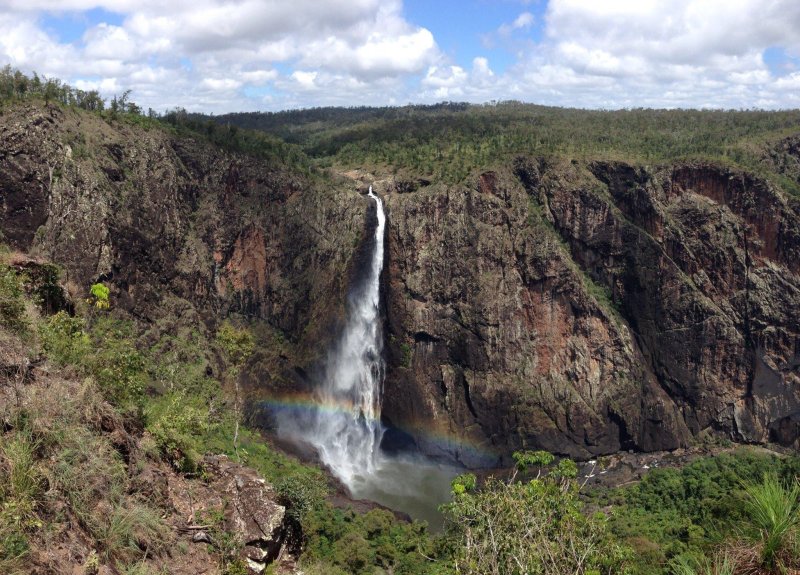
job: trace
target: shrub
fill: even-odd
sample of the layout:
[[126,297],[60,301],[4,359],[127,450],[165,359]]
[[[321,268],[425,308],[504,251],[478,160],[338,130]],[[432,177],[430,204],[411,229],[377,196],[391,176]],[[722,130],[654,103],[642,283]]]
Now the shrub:
[[671,571],[673,575],[736,575],[738,564],[734,557],[726,552],[719,552],[710,560],[704,557],[697,559],[685,556],[680,556],[673,561],[671,567]]
[[110,289],[102,283],[96,283],[91,286],[90,293],[94,297],[89,299],[89,303],[92,303],[93,306],[98,309],[109,309],[110,305],[109,299]]
[[612,531],[618,538],[636,548],[635,564],[637,572],[644,574],[665,573],[669,562],[680,555],[700,556],[711,551],[732,535],[739,535],[742,527],[751,523],[745,507],[745,485],[760,483],[765,472],[775,472],[781,481],[793,480],[800,472],[800,458],[769,456],[743,447],[736,451],[696,460],[680,469],[666,468],[651,470],[638,484],[620,489],[600,490],[589,494],[598,508],[613,507],[609,524]]
[[746,494],[745,509],[754,526],[758,529],[761,548],[761,565],[769,570],[779,566],[782,573],[788,564],[797,560],[788,556],[797,538],[800,525],[800,485],[796,480],[790,485],[786,485],[773,474],[767,474],[761,483],[747,487]]
[[23,297],[23,289],[21,280],[17,273],[11,268],[4,265],[0,265],[0,325],[16,332],[24,332],[27,328],[27,322],[25,318],[25,303]]
[[85,330],[85,322],[80,317],[72,317],[64,311],[59,311],[40,326],[40,337],[45,351],[50,358],[61,364],[79,365],[83,363],[90,349],[90,339]]
[[[558,574],[577,574],[624,573],[628,552],[615,542],[608,531],[603,514],[584,516],[578,493],[579,488],[573,473],[574,464],[561,464],[549,475],[526,482],[502,481],[491,477],[481,490],[471,489],[471,482],[456,478],[453,484],[453,501],[441,507],[446,517],[446,531],[456,573],[470,575],[493,573],[520,575],[529,573]],[[518,469],[523,471],[530,465],[542,466],[550,463],[553,459],[537,452],[514,454]]]
[[165,548],[169,540],[169,529],[159,516],[157,512],[142,504],[134,502],[125,502],[114,507],[99,529],[97,535],[98,540],[102,546],[104,554],[107,558],[126,563],[132,562]]
[[0,573],[20,573],[24,558],[29,549],[27,533],[43,526],[35,513],[45,486],[44,477],[35,458],[36,445],[28,435],[23,432],[0,436]]
[[147,427],[155,440],[160,451],[177,470],[185,472],[190,472],[198,470],[202,456],[202,441],[204,437],[210,430],[211,424],[208,409],[194,405],[180,392],[163,398],[148,415],[150,422]]
[[281,503],[287,507],[287,514],[296,530],[299,532],[304,521],[312,511],[319,508],[323,503],[328,493],[327,485],[322,477],[305,474],[292,474],[280,480],[275,486]]

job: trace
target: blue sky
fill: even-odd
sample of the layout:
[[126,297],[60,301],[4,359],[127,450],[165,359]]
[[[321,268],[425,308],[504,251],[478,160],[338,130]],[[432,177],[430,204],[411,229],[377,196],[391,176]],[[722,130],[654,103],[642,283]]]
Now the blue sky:
[[82,38],[86,31],[101,24],[108,24],[120,27],[124,22],[124,15],[111,12],[102,8],[93,8],[85,11],[70,11],[66,12],[56,11],[41,11],[39,18],[41,28],[61,43],[67,43],[80,44]]
[[[405,13],[410,20],[433,31],[439,46],[446,55],[458,64],[464,67],[470,66],[473,58],[484,55],[491,61],[494,71],[503,73],[515,60],[514,49],[519,43],[540,41],[547,2],[542,1],[528,4],[510,1],[470,0],[459,1],[451,0],[436,2],[421,0],[407,0],[404,4]],[[530,13],[534,19],[533,25],[522,33],[517,33],[515,38],[501,36],[498,31],[503,26],[513,22],[523,13]]]
[[99,89],[107,98],[131,88],[134,102],[161,111],[175,106],[215,113],[239,110],[270,110],[327,105],[393,105],[411,102],[518,100],[554,105],[612,109],[630,107],[794,108],[800,105],[800,2],[789,0],[499,0],[170,0],[0,0],[0,63],[59,78],[84,89]]

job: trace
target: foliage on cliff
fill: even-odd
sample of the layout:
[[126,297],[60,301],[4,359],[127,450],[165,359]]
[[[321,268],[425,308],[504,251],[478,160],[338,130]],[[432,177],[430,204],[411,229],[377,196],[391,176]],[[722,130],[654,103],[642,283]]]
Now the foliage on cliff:
[[4,105],[22,101],[43,101],[48,105],[57,105],[76,108],[97,114],[109,121],[119,121],[137,125],[147,129],[157,127],[166,128],[178,134],[186,135],[207,141],[226,150],[252,155],[272,164],[290,166],[294,170],[307,176],[312,175],[312,166],[299,147],[259,131],[241,130],[236,125],[221,125],[210,118],[199,114],[192,114],[180,108],[162,114],[152,109],[145,111],[132,100],[130,90],[107,101],[95,90],[85,91],[69,85],[56,78],[43,78],[34,73],[30,76],[7,65],[0,70],[0,114]]
[[[53,541],[65,547],[71,556],[52,555],[52,559],[81,567],[90,574],[107,565],[124,574],[181,573],[174,560],[191,570],[198,560],[186,534],[164,519],[169,514],[149,471],[166,463],[181,478],[206,477],[203,455],[223,453],[252,467],[275,486],[278,501],[288,507],[288,540],[311,572],[326,573],[429,573],[429,561],[422,552],[433,555],[433,543],[423,524],[402,522],[385,509],[362,514],[335,507],[326,500],[331,490],[321,470],[303,465],[271,448],[261,435],[247,428],[239,428],[238,445],[234,445],[238,414],[232,398],[212,372],[232,380],[255,345],[270,345],[257,340],[246,324],[224,321],[213,338],[199,325],[173,326],[174,317],[148,328],[116,308],[113,293],[107,309],[91,305],[91,297],[79,297],[76,316],[62,310],[47,316],[29,295],[39,288],[13,266],[0,264],[0,426],[0,573],[24,574],[46,566]],[[243,543],[218,527],[223,509],[197,518],[207,525],[212,539],[210,561],[217,561],[216,573],[246,573],[236,556]],[[73,524],[84,541],[64,540]],[[27,357],[44,366],[32,372]]]
[[[137,464],[141,471],[147,463],[136,448],[129,419],[107,402],[92,379],[49,367],[41,368],[44,334],[51,329],[43,315],[46,305],[35,294],[47,286],[37,285],[33,273],[26,273],[4,250],[0,270],[4,281],[0,289],[0,298],[4,302],[0,314],[4,328],[0,328],[0,573],[31,573],[64,561],[63,551],[76,554],[71,560],[85,567],[87,573],[96,573],[99,565],[113,565],[125,571],[145,562],[147,557],[161,556],[174,540],[158,506],[149,501],[147,488],[137,483]],[[98,375],[108,369],[109,363],[92,360]],[[34,272],[40,265],[24,262]],[[83,536],[91,542],[88,548],[81,540]],[[114,376],[103,373],[106,383]]]
[[[177,517],[174,498],[186,480],[190,507],[194,472],[183,477],[175,472],[202,471],[201,458],[206,453],[233,453],[232,439],[234,414],[218,381],[209,376],[208,367],[215,361],[207,334],[191,330],[177,333],[148,332],[115,309],[90,305],[91,298],[78,298],[74,317],[63,310],[47,316],[45,301],[35,295],[45,287],[35,281],[38,269],[48,266],[2,248],[0,305],[0,573],[55,572],[56,565],[82,566],[87,575],[109,567],[122,574],[181,573],[216,565],[213,572],[241,573],[236,554],[243,543],[214,524],[207,527],[214,535],[210,547],[190,547],[192,531],[180,531],[186,516]],[[322,485],[322,497],[327,485],[320,471],[304,467],[270,449],[253,431],[243,430],[239,441],[241,457],[273,481]],[[57,283],[48,288],[58,287],[58,275],[44,275]],[[171,477],[169,499],[166,492],[166,477]]]

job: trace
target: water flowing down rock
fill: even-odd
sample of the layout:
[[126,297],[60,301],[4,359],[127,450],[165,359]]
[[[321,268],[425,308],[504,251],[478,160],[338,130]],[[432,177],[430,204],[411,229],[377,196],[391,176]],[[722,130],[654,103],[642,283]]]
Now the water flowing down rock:
[[318,389],[316,398],[320,408],[315,414],[315,419],[308,438],[317,448],[321,458],[346,485],[351,486],[358,476],[369,475],[375,471],[377,452],[383,431],[380,421],[381,395],[384,372],[379,306],[380,302],[380,277],[383,265],[383,245],[386,220],[381,199],[375,195],[370,187],[368,196],[375,201],[377,212],[377,223],[374,236],[375,243],[367,275],[361,285],[356,287],[350,301],[349,318],[336,349],[329,359],[324,380]]

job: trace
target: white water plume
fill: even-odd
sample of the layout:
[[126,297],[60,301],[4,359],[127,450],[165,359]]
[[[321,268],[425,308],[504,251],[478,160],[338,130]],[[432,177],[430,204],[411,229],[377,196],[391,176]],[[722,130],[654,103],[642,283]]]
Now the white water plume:
[[325,372],[325,378],[318,390],[318,404],[335,408],[318,411],[313,432],[309,438],[318,450],[322,460],[350,489],[360,479],[373,474],[376,468],[378,450],[383,432],[380,414],[384,367],[382,356],[382,337],[379,306],[380,302],[380,277],[383,265],[384,247],[385,215],[381,199],[369,187],[369,197],[375,201],[377,210],[377,224],[374,237],[375,243],[367,276],[362,286],[352,297],[348,320],[335,352],[330,356]]

